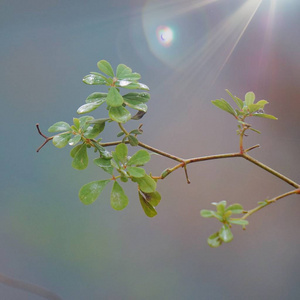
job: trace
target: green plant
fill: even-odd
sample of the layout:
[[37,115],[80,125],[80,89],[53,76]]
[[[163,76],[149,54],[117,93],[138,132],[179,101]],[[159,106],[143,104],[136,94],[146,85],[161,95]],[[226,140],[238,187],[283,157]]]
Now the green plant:
[[[87,205],[94,202],[108,184],[112,183],[110,200],[112,208],[116,210],[123,210],[127,205],[129,200],[121,185],[130,181],[136,184],[139,199],[145,214],[149,217],[153,217],[157,214],[156,207],[162,198],[156,189],[158,181],[163,179],[179,168],[184,168],[187,182],[190,183],[187,170],[187,164],[216,159],[241,157],[260,167],[291,185],[295,189],[271,199],[259,202],[257,207],[247,211],[238,203],[227,206],[227,202],[211,203],[216,206],[216,211],[210,210],[201,210],[201,216],[207,218],[215,217],[222,225],[221,229],[208,238],[208,244],[212,247],[217,247],[232,240],[233,236],[230,229],[232,225],[241,225],[244,229],[248,222],[247,218],[259,210],[280,199],[293,194],[300,194],[300,185],[250,156],[249,151],[260,146],[256,145],[244,150],[243,140],[248,129],[260,134],[260,132],[244,121],[248,117],[258,117],[276,120],[274,116],[264,113],[264,106],[269,103],[265,100],[255,101],[255,96],[253,92],[247,92],[244,101],[225,90],[237,105],[235,110],[224,98],[212,101],[214,105],[232,115],[238,121],[239,151],[235,153],[220,154],[186,159],[167,153],[143,143],[137,137],[143,133],[140,125],[135,129],[128,132],[123,125],[131,120],[140,120],[147,111],[147,103],[150,98],[149,89],[146,85],[139,82],[140,74],[133,73],[131,69],[123,64],[118,65],[115,74],[108,61],[102,60],[96,64],[102,73],[92,72],[83,78],[83,82],[89,85],[103,85],[108,87],[108,93],[95,92],[88,96],[84,104],[78,108],[77,114],[85,114],[105,105],[108,114],[105,118],[95,119],[89,115],[73,119],[73,125],[60,121],[51,126],[47,131],[57,133],[49,138],[41,132],[37,123],[37,130],[45,139],[44,143],[36,150],[38,151],[51,140],[56,148],[62,148],[69,144],[73,147],[70,153],[73,160],[72,165],[74,169],[83,170],[88,166],[89,159],[88,152],[91,148],[99,156],[92,161],[108,175],[107,179],[93,181],[82,186],[79,192],[79,197],[82,203]],[[145,172],[144,165],[149,162],[152,152],[178,162],[174,167],[165,169],[159,176],[154,176]],[[99,136],[106,126],[115,121],[121,130],[116,136],[121,140],[110,142],[103,142]],[[138,146],[144,148],[137,151],[129,158],[127,145],[134,147]],[[142,92],[130,92],[122,95],[119,89],[132,90],[142,90]],[[115,146],[114,152],[106,150],[108,146]],[[137,111],[133,116],[129,109]],[[233,218],[235,214],[241,216]]]

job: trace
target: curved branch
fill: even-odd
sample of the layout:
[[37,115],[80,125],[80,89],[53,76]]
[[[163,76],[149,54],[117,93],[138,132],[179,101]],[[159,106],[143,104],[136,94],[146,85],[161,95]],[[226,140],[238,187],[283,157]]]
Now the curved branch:
[[296,189],[298,190],[293,190],[280,195],[269,200],[265,200],[262,204],[247,212],[246,213],[241,219],[246,219],[251,215],[263,208],[277,201],[278,200],[291,195],[296,194],[300,194],[300,189]]
[[54,293],[42,287],[26,282],[12,278],[0,273],[0,282],[6,285],[29,292],[29,293],[37,295],[49,300],[62,300],[62,298]]

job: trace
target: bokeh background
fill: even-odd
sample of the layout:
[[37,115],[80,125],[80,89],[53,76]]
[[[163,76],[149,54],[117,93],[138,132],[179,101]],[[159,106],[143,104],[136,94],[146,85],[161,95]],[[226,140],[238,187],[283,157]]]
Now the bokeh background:
[[[192,183],[187,186],[183,170],[178,170],[158,185],[162,198],[156,218],[150,219],[143,214],[134,186],[124,187],[130,199],[128,207],[122,212],[115,212],[109,205],[109,188],[92,206],[85,206],[78,200],[78,190],[83,184],[107,176],[91,164],[86,171],[72,170],[69,149],[58,150],[50,143],[38,153],[34,152],[44,140],[36,133],[35,124],[39,122],[43,132],[56,121],[71,121],[87,96],[102,87],[83,85],[82,78],[91,71],[97,71],[96,63],[101,59],[109,60],[114,68],[121,62],[142,74],[142,81],[152,89],[148,112],[144,117],[141,141],[184,158],[238,151],[235,119],[215,108],[209,101],[223,97],[227,99],[226,88],[241,97],[252,89],[257,97],[270,101],[265,111],[278,117],[278,121],[257,119],[251,121],[263,134],[250,133],[245,146],[260,144],[262,148],[254,150],[251,155],[300,183],[299,163],[300,91],[300,5],[298,0],[148,0],[88,0],[84,1],[32,0],[1,0],[0,10],[1,122],[1,164],[0,273],[45,287],[67,300],[102,299],[300,299],[300,265],[299,196],[286,198],[252,216],[246,231],[233,227],[234,241],[217,249],[210,248],[206,242],[208,236],[220,228],[216,220],[200,218],[199,210],[212,207],[211,202],[225,200],[231,203],[241,202],[247,210],[255,207],[257,202],[291,190],[290,186],[246,161],[239,159],[211,161],[190,165],[188,169]],[[0,284],[0,299],[42,299],[37,296]],[[174,162],[154,155],[147,169],[158,175],[164,168],[173,166]],[[105,141],[115,140],[118,129],[113,126],[102,135]],[[102,117],[106,112],[98,108],[92,115]]]

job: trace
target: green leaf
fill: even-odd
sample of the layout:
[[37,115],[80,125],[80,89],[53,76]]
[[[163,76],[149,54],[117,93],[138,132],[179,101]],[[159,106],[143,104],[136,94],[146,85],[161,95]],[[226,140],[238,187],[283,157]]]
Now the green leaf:
[[223,215],[223,219],[227,220],[232,214],[232,211],[228,210],[230,211],[225,211]]
[[267,114],[261,113],[254,113],[253,116],[265,118],[270,119],[277,120],[279,119],[275,117],[275,116]]
[[157,215],[157,213],[155,209],[143,196],[139,191],[138,195],[139,193],[139,199],[142,207],[145,213],[148,217],[153,217]]
[[248,110],[251,114],[252,113],[259,110],[260,108],[261,110],[261,106],[257,104],[252,104],[248,105]]
[[103,158],[100,157],[100,158],[93,159],[95,160],[93,161],[96,165],[100,167],[106,172],[112,175],[113,175],[113,171],[114,169],[111,164],[111,160],[110,160]]
[[148,175],[147,174],[143,176],[145,177],[137,178],[133,178],[132,181],[137,182],[139,186],[140,189],[145,193],[150,193],[155,192],[156,188],[156,183],[154,179]]
[[124,80],[137,81],[141,78],[141,75],[138,73],[132,73],[125,78],[123,78]]
[[214,217],[214,212],[210,210],[208,210],[204,209],[200,211],[200,215],[205,218],[209,218]]
[[127,164],[128,166],[137,165],[143,165],[149,162],[149,161],[151,157],[147,150],[142,149],[142,150],[137,151],[129,160]]
[[147,110],[147,105],[145,104],[150,98],[150,97],[149,93],[129,93],[123,96],[123,97],[125,104],[134,109],[138,109],[137,110],[146,112]]
[[238,219],[229,219],[229,222],[232,224],[240,225],[245,226],[249,224],[250,223],[246,220]]
[[70,155],[73,159],[75,156],[77,151],[78,151],[82,144],[81,144],[79,145],[78,145],[71,149],[73,150],[70,151]]
[[123,143],[121,143],[117,145],[115,149],[115,153],[117,157],[117,160],[121,162],[123,164],[125,164],[127,162],[128,150],[127,146]]
[[136,101],[131,103],[134,103],[132,104],[143,103],[147,103],[150,98],[150,94],[145,92],[140,93],[133,92],[123,95],[123,99],[126,101]]
[[233,204],[229,206],[226,208],[226,212],[229,211],[233,212],[231,213],[234,214],[239,214],[243,213],[244,210],[243,209],[242,205],[241,205],[237,203],[238,204]]
[[217,233],[212,234],[207,240],[209,246],[215,248],[219,247],[220,245],[221,247],[222,242],[221,238],[220,240],[219,232],[215,232]]
[[223,201],[221,201],[218,203],[213,202],[212,204],[216,206],[217,208],[217,213],[221,215],[222,216],[224,214],[227,203],[224,199]]
[[224,224],[226,225],[223,225],[219,232],[219,235],[220,239],[226,243],[230,242],[231,240],[232,242],[233,236],[233,235],[228,225]]
[[113,209],[117,210],[121,210],[125,208],[128,204],[129,201],[128,198],[124,192],[123,188],[121,187],[117,181],[115,181],[111,192],[111,205]]
[[122,131],[118,133],[117,136],[118,137],[120,137],[124,135],[125,133]]
[[264,109],[264,106],[269,103],[269,102],[265,100],[261,100],[257,102],[256,105],[259,105],[261,109]]
[[269,204],[267,201],[267,200],[263,201],[258,202],[259,205],[264,207],[265,206]]
[[112,77],[114,77],[114,72],[111,65],[110,64],[110,63],[105,60],[102,60],[98,62],[97,65],[100,71],[104,72],[103,73]]
[[149,90],[149,87],[146,85],[145,84],[130,80],[124,79],[116,82],[116,86],[128,89],[134,89]]
[[137,129],[133,129],[135,130],[131,130],[129,133],[131,134],[138,135],[142,134],[142,131]]
[[212,216],[216,218],[221,222],[223,222],[223,213],[221,213],[221,214],[214,211],[211,211],[211,214],[214,215]]
[[130,100],[126,100],[124,101],[126,105],[132,108],[140,111],[147,112],[148,106],[144,103],[137,103],[137,101]]
[[105,102],[105,97],[102,101],[98,101],[89,103],[87,103],[81,106],[77,109],[77,113],[80,114],[88,113],[96,109],[102,104]]
[[159,204],[161,200],[161,196],[159,192],[155,191],[156,192],[148,193],[143,193],[146,200],[148,202],[154,207],[155,207]]
[[129,165],[126,169],[130,176],[138,178],[145,176],[145,170],[143,168],[135,167],[129,167]]
[[125,108],[122,106],[118,106],[120,107],[111,107],[109,110],[109,117],[113,120],[120,123],[125,123],[131,119],[131,115],[129,111]]
[[105,122],[101,123],[99,123],[92,125],[94,126],[89,126],[84,133],[84,136],[89,139],[92,139],[96,137],[104,130],[105,126]]
[[82,116],[84,117],[80,117],[79,120],[80,128],[84,131],[88,128],[89,124],[88,122],[94,120],[94,118],[90,116]]
[[52,132],[67,131],[71,131],[71,128],[69,124],[65,122],[61,121],[59,122],[58,122],[49,127],[48,132]]
[[86,98],[85,102],[87,103],[91,103],[99,101],[105,101],[105,97],[106,98],[108,94],[107,93],[103,93],[95,92],[91,94]]
[[73,118],[73,123],[77,130],[80,128],[80,122],[78,118]]
[[117,107],[121,106],[124,102],[124,101],[118,90],[114,87],[111,87],[109,90],[106,100],[107,105],[108,105],[112,107]]
[[259,134],[260,134],[262,133],[258,130],[255,129],[251,127],[249,129]]
[[128,135],[128,140],[130,145],[133,146],[137,146],[139,142],[137,138],[136,137],[132,135]]
[[81,144],[78,148],[74,156],[72,164],[72,167],[76,169],[81,170],[85,169],[88,165],[87,144]]
[[123,64],[119,64],[117,67],[116,73],[116,77],[119,79],[121,79],[128,78],[132,73],[132,69],[127,66]]
[[233,96],[231,92],[227,89],[226,90],[226,91],[229,95],[235,102],[240,109],[242,109],[244,105],[243,101],[237,97]]
[[94,181],[84,185],[85,186],[82,186],[79,192],[79,198],[83,204],[88,205],[94,202],[99,196],[107,184],[111,180],[101,180],[99,181]]
[[234,116],[236,116],[236,112],[235,111],[228,102],[227,102],[223,99],[219,99],[211,101],[214,105],[223,110],[233,115]]
[[100,75],[92,74],[88,74],[90,75],[86,75],[83,79],[83,82],[90,85],[106,85],[107,81]]
[[70,146],[74,146],[81,140],[81,136],[79,135],[74,135],[68,142],[68,143]]
[[247,94],[246,92],[245,99],[245,105],[248,106],[254,103],[255,98],[255,94],[252,92],[248,92]]
[[94,119],[86,122],[89,124],[102,124],[112,119],[108,118],[101,118],[99,119]]
[[96,142],[93,142],[92,140],[92,142],[95,147],[99,152],[101,157],[105,159],[110,159],[112,158],[112,154],[108,151],[102,146],[100,145]]
[[53,145],[58,148],[62,148],[66,146],[71,138],[72,137],[72,133],[68,132],[64,132],[66,133],[62,133],[53,137]]

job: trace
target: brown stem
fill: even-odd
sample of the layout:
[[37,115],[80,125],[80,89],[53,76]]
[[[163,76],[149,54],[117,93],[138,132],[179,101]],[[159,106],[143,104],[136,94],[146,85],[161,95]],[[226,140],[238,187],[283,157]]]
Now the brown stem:
[[37,129],[39,134],[45,139],[44,143],[35,151],[38,152],[39,152],[41,148],[45,146],[49,141],[53,139],[53,137],[49,137],[45,136],[40,130],[39,125],[37,122],[36,127]]
[[268,172],[272,174],[296,188],[300,188],[300,185],[295,182],[287,177],[278,172],[264,164],[257,160],[245,153],[244,154],[243,152],[242,157],[256,165],[260,167]]
[[26,282],[12,278],[0,273],[0,282],[9,286],[19,289],[24,290],[32,294],[38,295],[46,299],[51,300],[62,300],[62,298],[54,293],[42,287]]
[[300,189],[296,190],[293,190],[286,193],[280,195],[269,200],[265,200],[265,204],[261,205],[258,206],[253,209],[250,210],[246,212],[246,214],[240,219],[247,219],[247,218],[261,209],[283,198],[294,194],[298,194],[298,191],[300,191]]

